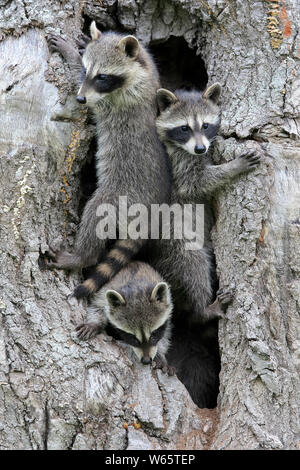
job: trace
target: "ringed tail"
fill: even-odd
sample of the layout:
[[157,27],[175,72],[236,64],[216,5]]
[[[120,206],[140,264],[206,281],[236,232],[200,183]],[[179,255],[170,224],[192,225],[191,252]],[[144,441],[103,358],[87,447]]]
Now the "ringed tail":
[[87,297],[96,292],[105,284],[115,276],[121,269],[125,267],[140,250],[147,240],[140,239],[134,240],[130,239],[117,240],[114,246],[108,253],[104,260],[96,266],[90,277],[81,284],[76,287],[72,295],[78,299]]

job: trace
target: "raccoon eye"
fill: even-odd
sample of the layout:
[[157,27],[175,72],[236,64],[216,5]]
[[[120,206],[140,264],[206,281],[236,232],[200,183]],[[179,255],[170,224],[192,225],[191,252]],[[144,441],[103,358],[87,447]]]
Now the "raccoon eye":
[[208,123],[203,123],[203,126],[201,126],[205,129],[207,129],[209,125]]
[[98,75],[94,78],[98,81],[104,81],[107,77],[108,76],[104,74],[100,74]]
[[137,348],[141,347],[141,344],[139,340],[132,335],[128,335],[128,337],[125,336],[124,338],[124,342],[125,342],[130,345],[134,347],[138,347]]
[[189,130],[189,126],[185,125],[183,126],[181,126],[181,130],[185,132],[187,132]]

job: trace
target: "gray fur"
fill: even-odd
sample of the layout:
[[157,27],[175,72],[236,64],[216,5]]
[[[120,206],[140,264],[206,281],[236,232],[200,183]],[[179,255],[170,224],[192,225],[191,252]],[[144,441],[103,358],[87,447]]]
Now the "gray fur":
[[[165,356],[167,352],[171,335],[171,325],[172,301],[169,287],[155,270],[145,263],[139,262],[131,262],[123,269],[108,283],[104,286],[94,295],[91,303],[88,308],[87,321],[76,328],[78,336],[82,339],[87,340],[104,331],[109,332],[113,327],[133,335],[140,341],[144,339],[142,347],[132,347],[137,357],[141,360],[146,356],[155,361],[156,365],[172,374],[172,369],[168,369]],[[162,337],[156,345],[151,345],[149,341],[152,333],[166,323],[166,327]],[[116,299],[120,298],[120,303],[115,305],[110,302],[108,297],[113,294]],[[159,287],[161,291],[160,296],[155,295]]]
[[[159,246],[154,258],[150,261],[171,285],[174,299],[179,311],[185,310],[192,312],[191,321],[207,321],[222,315],[222,310],[218,302],[208,308],[212,300],[212,280],[214,273],[212,258],[213,254],[210,233],[214,219],[210,203],[210,199],[216,191],[229,182],[236,176],[258,165],[260,159],[256,154],[250,153],[241,156],[231,162],[213,166],[208,148],[214,139],[215,135],[211,135],[209,139],[205,136],[204,130],[198,125],[206,122],[214,124],[216,133],[220,120],[220,110],[216,102],[219,95],[219,84],[210,87],[202,94],[194,91],[190,92],[179,91],[174,93],[164,90],[158,91],[158,97],[161,113],[157,120],[157,128],[162,142],[166,145],[171,162],[173,175],[172,203],[187,204],[205,204],[205,217],[204,224],[205,236],[203,249],[195,251],[189,251],[185,249],[185,240],[170,239]],[[181,122],[192,125],[191,139],[196,142],[203,142],[207,145],[206,153],[200,155],[192,154],[186,150],[188,144],[172,140],[167,132]]]
[[[118,44],[124,36],[113,32],[100,33],[98,40],[91,41],[87,46],[82,59],[86,71],[86,75],[78,94],[86,98],[88,107],[93,111],[97,129],[98,147],[96,158],[98,187],[85,207],[72,254],[65,251],[49,254],[53,261],[48,263],[49,268],[76,269],[96,264],[106,253],[106,241],[98,238],[96,234],[96,227],[99,220],[95,213],[99,204],[108,203],[118,207],[119,196],[128,196],[128,204],[141,203],[148,207],[154,203],[158,204],[169,201],[170,191],[170,174],[166,152],[158,137],[155,125],[157,111],[156,91],[159,86],[157,70],[150,56],[143,46],[139,45],[138,54],[130,58],[122,48],[118,48]],[[109,93],[97,93],[90,85],[91,78],[100,74],[120,74],[125,77],[125,83],[119,88]],[[137,241],[136,247],[132,249],[132,254],[136,253],[146,241]],[[131,39],[131,43],[135,45],[136,39]],[[97,37],[93,29],[93,37]]]

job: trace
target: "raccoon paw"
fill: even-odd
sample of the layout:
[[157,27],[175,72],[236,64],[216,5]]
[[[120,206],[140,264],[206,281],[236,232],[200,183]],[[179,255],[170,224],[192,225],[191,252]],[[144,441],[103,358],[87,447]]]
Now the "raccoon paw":
[[55,35],[49,35],[47,38],[48,46],[51,53],[58,52],[68,63],[74,63],[80,65],[81,63],[81,58],[79,53],[77,49],[68,41],[59,36]]
[[207,306],[204,312],[203,316],[205,321],[209,321],[211,320],[224,318],[224,313],[228,305],[232,302],[234,295],[234,288],[222,288],[217,291],[216,299],[211,305]]
[[68,47],[67,45],[67,41],[62,38],[62,37],[52,34],[47,37],[48,46],[51,53],[55,52],[62,53],[63,50]]
[[172,366],[169,366],[168,364],[167,368],[168,368],[167,372],[169,376],[172,376],[176,375],[176,367]]
[[87,35],[83,34],[77,41],[76,39],[76,43],[77,45],[79,50],[79,54],[82,55],[83,55],[88,44],[92,40]]
[[261,160],[261,155],[260,155],[255,151],[249,151],[237,157],[237,162],[242,172],[243,171],[248,171],[258,166]]
[[59,255],[61,252],[62,254],[62,250],[56,250],[50,246],[49,247],[49,248],[42,257],[43,261],[44,268],[46,269],[50,269],[59,268],[60,266],[58,261]]
[[153,363],[153,368],[162,370],[162,372],[169,375],[170,376],[172,376],[176,374],[176,368],[172,366],[169,366],[166,361],[160,358],[155,358],[154,362]]
[[40,267],[42,270],[51,269],[52,267],[56,267],[55,264],[57,253],[54,249],[49,246],[49,249],[44,253],[39,255],[38,263]]
[[222,288],[217,291],[217,301],[218,301],[220,305],[222,310],[225,311],[229,304],[233,301],[234,295],[234,289],[230,288]]
[[81,339],[82,340],[87,340],[92,338],[101,333],[101,329],[98,323],[92,322],[90,323],[83,323],[79,325],[74,329],[77,333],[77,337]]
[[81,261],[80,257],[65,250],[61,248],[56,250],[50,246],[48,250],[44,255],[43,254],[45,267],[48,269],[63,269],[68,270],[77,269],[81,267]]

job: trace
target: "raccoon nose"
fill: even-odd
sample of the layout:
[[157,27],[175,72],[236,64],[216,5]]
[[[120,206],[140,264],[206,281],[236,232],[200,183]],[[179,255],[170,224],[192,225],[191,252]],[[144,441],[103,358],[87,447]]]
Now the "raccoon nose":
[[194,149],[195,153],[198,154],[205,153],[206,151],[206,147],[203,145],[196,145]]
[[145,365],[147,365],[151,363],[152,361],[152,359],[148,356],[144,356],[141,358],[141,362]]
[[86,97],[78,95],[77,98],[76,98],[79,103],[84,104],[86,103]]

